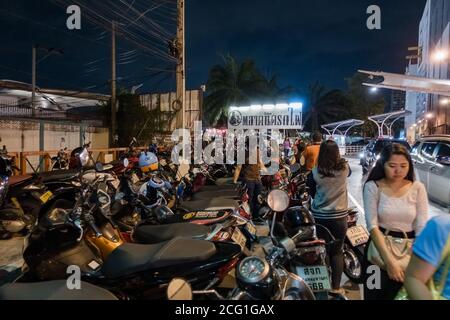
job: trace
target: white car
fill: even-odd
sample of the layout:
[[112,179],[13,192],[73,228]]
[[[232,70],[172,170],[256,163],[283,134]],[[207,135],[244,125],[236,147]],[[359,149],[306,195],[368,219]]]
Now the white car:
[[450,209],[450,135],[434,135],[421,138],[414,145],[412,149],[411,154],[416,174],[416,178],[424,184],[428,192],[429,199],[434,201]]

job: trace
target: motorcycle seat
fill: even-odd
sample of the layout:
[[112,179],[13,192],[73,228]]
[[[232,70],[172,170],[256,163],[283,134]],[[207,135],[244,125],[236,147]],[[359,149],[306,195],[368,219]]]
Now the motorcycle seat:
[[33,179],[33,176],[31,175],[21,175],[19,176],[11,176],[9,179],[9,183],[10,187],[14,187],[21,184],[29,181]]
[[107,258],[103,266],[103,272],[106,277],[111,278],[116,278],[129,275],[135,273],[172,266],[174,267],[178,266],[183,267],[188,263],[200,262],[205,261],[216,253],[216,248],[213,242],[181,238],[176,238],[167,242],[156,244],[143,244],[125,243],[114,250]]
[[74,179],[79,176],[80,171],[76,169],[72,169],[70,170],[58,170],[46,172],[44,172],[38,175],[41,177],[43,183],[65,181]]
[[232,189],[223,189],[225,190],[220,189],[222,190],[208,191],[200,191],[194,194],[192,197],[193,200],[202,200],[214,198],[218,197],[232,199],[238,199],[238,195],[236,190]]
[[56,280],[54,281],[50,281],[31,283],[9,283],[1,287],[0,288],[0,300],[119,300],[113,294],[106,290],[97,286],[84,282],[81,283],[81,290],[68,290],[66,280]]
[[233,199],[225,198],[221,198],[215,197],[217,198],[203,199],[183,202],[181,206],[189,211],[210,210],[220,210],[233,209],[238,206],[238,201]]
[[143,224],[136,226],[133,232],[132,236],[134,240],[138,243],[147,244],[153,244],[168,241],[177,237],[186,238],[193,238],[202,239],[206,238],[211,231],[210,227],[188,223],[172,223],[174,224],[160,225],[149,225]]

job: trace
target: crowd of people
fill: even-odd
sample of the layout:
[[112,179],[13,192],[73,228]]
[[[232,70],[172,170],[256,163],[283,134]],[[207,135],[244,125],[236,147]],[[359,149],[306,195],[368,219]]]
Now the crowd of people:
[[[375,166],[369,173],[363,185],[364,213],[369,236],[364,255],[363,270],[367,271],[370,266],[377,265],[380,271],[377,285],[371,285],[368,271],[364,284],[364,299],[369,300],[418,299],[450,299],[450,277],[449,273],[450,257],[450,215],[442,215],[430,220],[427,193],[424,185],[416,179],[410,153],[404,146],[395,143],[386,146]],[[347,179],[352,173],[347,161],[341,157],[338,146],[334,140],[322,141],[321,133],[314,133],[309,144],[299,138],[292,144],[288,137],[281,145],[284,157],[295,156],[296,161],[301,164],[306,175],[312,201],[311,210],[317,223],[326,227],[335,239],[329,251],[332,290],[340,293],[344,291],[341,285],[343,270],[343,245],[347,230],[347,216],[349,207],[347,192]],[[257,217],[257,198],[261,188],[260,169],[264,168],[259,155],[257,165],[245,164],[237,168],[233,177],[236,184],[242,172],[242,178],[248,185],[252,213]],[[318,236],[325,239],[330,236],[321,229],[317,229]]]

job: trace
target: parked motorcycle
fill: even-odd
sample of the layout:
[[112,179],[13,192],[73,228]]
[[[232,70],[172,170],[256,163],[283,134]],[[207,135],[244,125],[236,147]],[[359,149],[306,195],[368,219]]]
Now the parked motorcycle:
[[[327,300],[331,298],[342,299],[346,299],[344,296],[331,293],[330,269],[327,257],[327,246],[333,245],[334,238],[329,230],[323,226],[316,224],[312,214],[305,206],[296,206],[285,210],[273,211],[271,225],[271,236],[277,241],[281,239],[289,238],[293,240],[289,245],[295,245],[295,249],[290,256],[289,265],[289,270],[304,279],[314,292],[318,300]],[[283,199],[289,203],[290,199],[286,192],[279,190],[274,190],[269,194],[267,202],[272,209],[271,202],[280,201],[275,199]],[[317,237],[316,232],[317,227],[323,228],[329,233],[331,241],[327,243],[326,241]],[[277,212],[283,212],[281,221],[277,216]]]
[[362,283],[363,279],[363,268],[362,266],[364,255],[365,246],[369,239],[369,235],[366,229],[361,225],[357,225],[358,213],[355,209],[350,209],[348,215],[348,227],[344,244],[344,273],[353,283]]
[[0,160],[0,239],[7,239],[17,234],[24,235],[31,229],[36,222],[40,207],[46,203],[54,195],[43,181],[43,177],[31,175],[18,177],[12,177],[11,160],[1,155]]
[[51,158],[51,170],[59,170],[68,169],[69,167],[69,158],[67,152],[67,147],[63,148],[65,149],[60,149],[58,152],[57,156]]
[[[109,229],[105,227],[109,224],[110,219],[104,209],[109,205],[107,192],[97,192],[87,188],[77,200],[76,205],[69,208],[57,200],[43,215],[38,224],[26,239],[23,254],[28,269],[22,281],[39,281],[61,279],[67,278],[66,269],[72,265],[80,267],[83,280],[108,289],[119,297],[138,298],[159,298],[164,296],[165,288],[171,278],[179,276],[189,279],[196,288],[217,285],[236,263],[242,249],[235,244],[180,238],[152,245],[146,245],[130,243],[123,243],[121,239],[115,239],[115,233],[108,234]],[[114,248],[111,252],[105,251],[105,247]]]
[[[187,281],[183,279],[175,279],[170,283],[167,291],[167,295],[170,300],[191,300],[194,295],[202,295],[221,300],[315,300],[314,293],[304,280],[297,275],[287,270],[284,266],[290,258],[292,254],[295,254],[296,246],[294,242],[297,235],[292,238],[287,237],[277,240],[273,237],[274,244],[267,255],[265,259],[257,256],[250,256],[245,258],[238,263],[235,270],[236,282],[236,288],[224,295],[217,290],[206,289],[202,290],[193,290]],[[289,197],[280,196],[280,193],[276,191],[269,196],[270,209],[276,212],[282,212],[286,210],[289,204]]]

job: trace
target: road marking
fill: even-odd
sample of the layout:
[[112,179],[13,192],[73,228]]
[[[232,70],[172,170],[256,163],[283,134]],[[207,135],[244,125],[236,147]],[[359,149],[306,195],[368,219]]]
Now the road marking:
[[350,199],[360,212],[362,214],[364,214],[364,210],[362,206],[361,206],[351,194],[352,193],[348,192],[348,195]]

